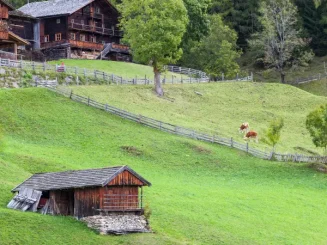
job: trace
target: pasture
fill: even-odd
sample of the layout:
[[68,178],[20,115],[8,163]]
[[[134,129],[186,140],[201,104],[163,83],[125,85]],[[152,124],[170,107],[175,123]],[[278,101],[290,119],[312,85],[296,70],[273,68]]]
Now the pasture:
[[315,147],[305,126],[306,115],[318,106],[327,102],[327,98],[314,95],[297,88],[287,85],[277,84],[244,82],[242,83],[224,83],[172,85],[165,85],[165,98],[158,98],[153,92],[153,86],[72,86],[74,93],[89,97],[100,102],[109,104],[128,111],[196,130],[225,137],[232,137],[237,141],[243,142],[243,135],[238,133],[238,129],[243,122],[249,122],[250,128],[259,133],[259,143],[249,143],[254,147],[269,151],[271,147],[260,140],[271,119],[282,116],[285,120],[285,126],[282,132],[281,142],[277,146],[277,151],[284,153],[323,154],[322,150]]
[[[119,62],[114,61],[96,60],[84,60],[64,59],[48,62],[51,64],[61,64],[63,61],[66,66],[85,68],[92,70],[96,70],[112,74],[112,73],[118,76],[122,76],[124,78],[132,79],[137,77],[139,79],[144,79],[145,77],[148,79],[153,80],[154,78],[153,68],[151,66],[147,66],[133,63]],[[169,77],[173,76],[180,79],[181,75],[176,73],[166,72],[162,75],[166,75]],[[184,75],[181,77],[185,78],[188,77]]]
[[[305,164],[279,163],[260,160],[249,156],[244,153],[224,147],[195,141],[157,131],[110,115],[98,110],[71,101],[44,89],[31,89],[19,90],[0,90],[0,123],[2,130],[0,161],[0,245],[25,244],[178,244],[326,244],[327,220],[325,213],[327,202],[326,194],[327,176],[314,170]],[[151,225],[155,233],[151,234],[138,234],[119,237],[113,236],[100,236],[72,218],[44,216],[37,214],[7,210],[6,205],[12,196],[10,190],[33,173],[40,172],[92,168],[118,165],[127,164],[152,182],[153,186],[145,190],[146,200],[152,208]],[[192,92],[166,88],[171,95],[184,94],[188,100]],[[151,96],[151,88],[139,88],[148,93],[144,95],[157,105],[156,98]],[[125,98],[135,93],[135,87],[125,87]],[[125,151],[123,146],[134,146],[139,151]],[[211,87],[202,93],[209,94]],[[167,115],[171,113],[165,104]]]

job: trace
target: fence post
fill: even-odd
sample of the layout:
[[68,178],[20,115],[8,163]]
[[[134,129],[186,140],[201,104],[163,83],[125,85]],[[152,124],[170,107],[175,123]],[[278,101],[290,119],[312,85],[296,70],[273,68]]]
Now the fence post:
[[97,73],[95,69],[94,71],[94,75],[96,82],[97,80]]
[[75,75],[77,75],[77,67],[75,65]]
[[[23,59],[22,61],[21,59],[20,64],[21,69],[23,69]],[[1,65],[1,57],[0,59],[0,67]]]
[[108,111],[108,104],[105,104],[105,111]]
[[35,65],[34,60],[32,63],[33,71],[35,71]]
[[0,66],[2,66],[2,59],[0,57]]
[[246,151],[248,154],[249,150],[249,142],[246,142]]
[[174,76],[172,74],[172,85],[174,82]]
[[121,76],[121,84],[123,84],[123,78]]
[[90,97],[88,97],[88,107],[90,104]]
[[[43,63],[43,69],[44,73],[46,69],[46,65],[44,61]],[[22,64],[22,61],[21,62]]]
[[254,81],[254,75],[252,71],[251,74],[251,81]]
[[216,142],[215,141],[215,136],[213,134],[212,139],[212,143]]
[[224,73],[222,73],[222,80],[223,82],[225,78],[224,77]]
[[233,136],[232,138],[231,136],[231,146],[233,149],[234,145]]
[[84,67],[83,71],[84,75],[84,79],[86,76],[86,69]]
[[73,90],[71,90],[70,96],[70,100],[71,98],[72,100]]

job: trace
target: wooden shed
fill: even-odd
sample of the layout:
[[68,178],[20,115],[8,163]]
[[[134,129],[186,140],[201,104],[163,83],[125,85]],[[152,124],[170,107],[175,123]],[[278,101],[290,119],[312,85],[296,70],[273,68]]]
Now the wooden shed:
[[42,196],[38,200],[29,198],[29,202],[36,202],[31,204],[40,208],[47,206],[47,212],[56,215],[69,215],[79,218],[97,215],[103,212],[126,212],[143,213],[143,186],[151,186],[151,183],[146,180],[127,166],[121,166],[98,169],[94,169],[74,171],[35,174],[11,191],[18,192],[16,200],[23,202],[21,196],[19,199],[19,194],[27,189],[29,190],[42,191]]

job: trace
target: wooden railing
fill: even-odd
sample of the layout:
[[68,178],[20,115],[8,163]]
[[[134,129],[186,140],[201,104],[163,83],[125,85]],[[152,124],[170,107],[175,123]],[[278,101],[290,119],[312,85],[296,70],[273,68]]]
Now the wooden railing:
[[[66,40],[59,40],[61,41],[45,42],[41,42],[41,48],[43,49],[50,48],[65,44],[68,44],[68,41]],[[41,40],[44,40],[44,37],[41,37]]]
[[104,46],[104,44],[98,43],[88,42],[84,41],[70,40],[69,39],[69,43],[74,47],[82,48],[86,49],[99,50],[103,50]]
[[[41,43],[41,48],[46,49],[46,48],[50,48],[58,46],[65,44],[69,44],[73,47],[95,50],[103,50],[104,46],[103,44],[99,43],[88,42],[84,41],[72,40],[68,40],[64,39],[64,40],[49,42],[45,42]],[[42,36],[41,39],[42,41]]]
[[67,26],[71,29],[86,31],[100,34],[105,35],[116,36],[121,37],[123,36],[123,32],[117,29],[110,29],[102,27],[98,27],[93,25],[88,25],[77,23],[72,22]]
[[141,195],[134,195],[114,194],[104,194],[103,201],[103,210],[108,211],[131,211],[142,210],[143,208],[142,199],[143,201],[143,196]]

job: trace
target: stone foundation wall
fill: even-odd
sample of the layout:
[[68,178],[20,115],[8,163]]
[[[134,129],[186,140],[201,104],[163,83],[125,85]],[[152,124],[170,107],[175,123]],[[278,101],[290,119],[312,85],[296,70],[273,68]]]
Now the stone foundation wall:
[[95,216],[87,217],[80,220],[87,223],[88,227],[97,231],[102,235],[111,234],[116,234],[116,235],[132,233],[146,233],[151,232],[150,227],[149,229],[148,223],[145,217],[143,216],[128,214],[118,215],[99,216]]

